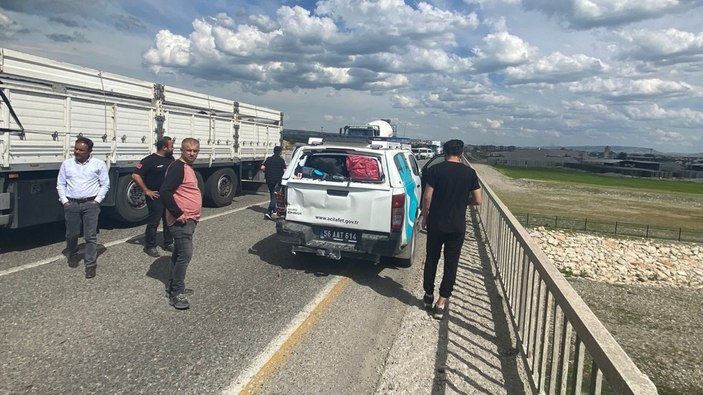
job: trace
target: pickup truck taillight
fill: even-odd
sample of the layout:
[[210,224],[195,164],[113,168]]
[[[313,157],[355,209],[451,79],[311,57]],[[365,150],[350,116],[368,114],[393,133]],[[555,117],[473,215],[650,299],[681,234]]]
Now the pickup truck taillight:
[[276,203],[276,213],[278,218],[285,218],[286,212],[286,187],[281,185],[278,190],[274,192],[274,195]]
[[391,231],[397,232],[402,230],[404,214],[405,200],[405,194],[392,195],[391,225]]

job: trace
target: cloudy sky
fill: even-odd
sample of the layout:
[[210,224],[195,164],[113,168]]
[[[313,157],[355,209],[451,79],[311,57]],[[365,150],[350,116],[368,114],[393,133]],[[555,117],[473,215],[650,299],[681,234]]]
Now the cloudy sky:
[[395,0],[362,1],[344,0],[298,1],[162,0],[0,0],[0,46],[137,78],[154,81],[283,111],[285,128],[335,131],[345,124],[365,122],[379,118],[392,118],[400,134],[415,138],[437,139],[460,138],[468,143],[528,146],[613,145],[641,146],[667,152],[703,152],[703,0],[441,0],[424,2]]

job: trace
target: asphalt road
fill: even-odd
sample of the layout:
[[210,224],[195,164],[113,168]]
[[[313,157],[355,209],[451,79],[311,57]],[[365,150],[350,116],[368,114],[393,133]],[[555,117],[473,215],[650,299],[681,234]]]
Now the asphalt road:
[[82,265],[72,270],[60,253],[64,246],[62,223],[19,231],[0,232],[0,285],[3,297],[0,306],[0,393],[65,394],[100,393],[193,394],[253,392],[272,393],[373,393],[407,305],[417,303],[416,295],[409,293],[420,279],[420,265],[407,269],[352,260],[332,261],[303,254],[295,256],[276,240],[274,222],[263,220],[265,194],[238,196],[230,207],[205,209],[194,238],[195,254],[188,271],[187,286],[195,290],[189,311],[177,311],[170,307],[163,288],[168,277],[169,257],[152,258],[142,253],[142,226],[125,227],[101,221],[97,278],[85,280]]

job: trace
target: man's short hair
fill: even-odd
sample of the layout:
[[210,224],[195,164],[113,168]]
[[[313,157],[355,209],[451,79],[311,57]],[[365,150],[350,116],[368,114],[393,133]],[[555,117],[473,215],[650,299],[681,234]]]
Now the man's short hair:
[[280,146],[275,146],[273,150],[273,153],[277,155],[281,154],[282,150],[282,147]]
[[88,147],[88,151],[92,151],[94,145],[92,140],[86,137],[81,136],[76,139],[75,144],[82,143],[80,144],[84,144]]
[[164,136],[157,140],[157,141],[155,144],[155,145],[158,151],[164,148],[168,145],[168,142],[172,141],[172,138],[168,137],[169,136]]
[[451,156],[459,156],[463,154],[464,146],[464,141],[456,139],[451,139],[453,140],[449,140],[443,144],[443,150],[446,155]]
[[189,137],[182,140],[181,144],[181,148],[184,148],[186,145],[191,144],[195,144],[199,146],[200,144],[199,140],[192,138]]

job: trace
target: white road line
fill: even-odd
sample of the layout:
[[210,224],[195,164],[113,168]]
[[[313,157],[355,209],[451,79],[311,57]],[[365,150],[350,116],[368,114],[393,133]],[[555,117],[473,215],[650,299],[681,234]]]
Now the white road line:
[[[65,257],[62,255],[57,255],[52,257],[0,271],[0,277],[14,273],[37,267],[54,262]],[[215,214],[202,218],[200,222],[202,222],[248,209],[255,206],[259,206],[266,203],[269,203],[269,199],[261,202],[238,208]],[[128,241],[143,234],[143,231],[138,234],[103,244],[106,248],[127,242]]]
[[234,380],[222,393],[224,395],[234,395],[239,394],[278,351],[284,344],[307,319],[322,301],[326,299],[328,295],[337,284],[344,277],[338,276],[334,276],[325,286],[294,318],[287,327],[283,329],[253,361],[251,365]]

